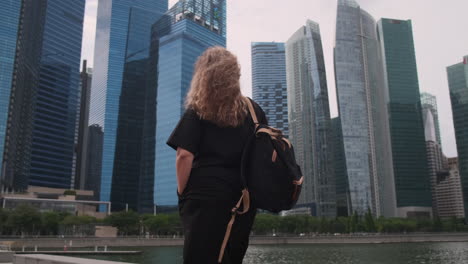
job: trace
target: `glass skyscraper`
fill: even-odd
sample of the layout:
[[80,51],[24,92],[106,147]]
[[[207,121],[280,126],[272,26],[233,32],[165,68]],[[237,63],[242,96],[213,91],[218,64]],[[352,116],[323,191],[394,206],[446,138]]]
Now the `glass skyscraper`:
[[294,33],[286,43],[286,56],[288,103],[289,127],[289,137],[295,147],[296,158],[304,176],[304,182],[298,204],[312,204],[312,212],[316,212],[316,216],[332,217],[336,216],[336,197],[334,172],[332,162],[332,145],[330,115],[325,66],[319,25],[309,19],[304,26]]
[[82,70],[80,76],[80,101],[78,114],[77,119],[77,129],[76,138],[77,142],[76,155],[76,161],[74,183],[74,189],[85,189],[86,173],[86,166],[88,131],[89,115],[90,101],[90,97],[92,78],[92,68],[87,68],[87,61],[85,60],[83,61]]
[[39,79],[36,96],[36,106],[33,125],[33,136],[31,152],[31,167],[29,181],[30,185],[60,188],[71,188],[72,184],[73,164],[75,145],[76,121],[79,98],[80,65],[83,23],[85,0],[47,0],[47,5],[43,32]]
[[439,145],[442,145],[440,130],[439,116],[438,113],[437,99],[436,96],[426,92],[422,92],[421,95],[421,103],[423,115],[423,118],[426,112],[425,109],[429,109],[434,119],[435,125],[436,131],[435,129],[437,141]]
[[395,216],[396,210],[391,148],[387,110],[388,96],[385,91],[382,59],[377,36],[376,23],[372,16],[364,10],[353,0],[339,0],[337,10],[336,39],[334,52],[335,74],[338,106],[342,132],[346,164],[346,171],[349,194],[349,211],[363,214],[370,208],[375,215]]
[[449,88],[452,107],[458,155],[459,171],[461,181],[463,196],[465,218],[468,218],[468,113],[468,56],[464,56],[463,62],[447,67]]
[[389,96],[389,107],[393,162],[396,187],[397,209],[397,215],[401,217],[430,215],[432,210],[431,193],[429,172],[427,166],[427,157],[419,87],[411,20],[381,19],[378,24],[379,36],[384,59],[386,84]]
[[127,205],[129,209],[141,212],[153,208],[153,192],[154,172],[146,173],[148,164],[142,157],[155,158],[144,152],[145,139],[154,137],[154,130],[146,129],[146,125],[156,125],[147,120],[155,116],[156,86],[151,81],[157,70],[152,65],[151,32],[153,24],[160,19],[167,10],[168,5],[167,0],[143,0],[135,1],[99,0],[98,8],[91,102],[89,124],[95,124],[102,127],[104,135],[103,144],[100,201],[112,201],[112,210],[117,211],[125,209]]
[[27,189],[29,177],[32,133],[32,125],[36,88],[38,84],[40,62],[42,46],[42,36],[45,13],[45,1],[22,0],[24,1],[0,1],[0,36],[2,40],[0,47],[0,176],[0,191],[23,191]]
[[[2,188],[13,190],[25,190],[28,185],[67,188],[71,187],[75,141],[76,106],[78,101],[77,94],[79,90],[79,68],[81,52],[82,33],[85,1],[34,0],[24,0],[20,1],[4,1],[0,4],[2,12],[2,38],[7,40],[1,47],[7,57],[1,64],[5,63],[0,72],[9,76],[3,79],[0,107],[6,107],[1,113],[4,117],[8,116],[8,125],[0,119],[0,142],[2,159]],[[14,59],[14,69],[7,64]],[[13,46],[17,51],[12,53]],[[2,125],[6,130],[1,130]]]
[[288,135],[288,123],[287,100],[286,66],[285,57],[285,47],[284,43],[266,42],[255,42],[251,44],[252,66],[252,97],[262,108],[266,115],[269,125],[282,130],[285,135]]
[[103,131],[101,126],[95,124],[88,127],[87,140],[86,144],[87,144],[86,150],[87,154],[86,160],[86,174],[85,172],[86,177],[84,181],[84,190],[93,190],[95,200],[99,200],[100,198],[101,175],[102,165],[103,138]]
[[157,109],[156,144],[154,202],[159,206],[177,206],[175,162],[175,151],[165,144],[167,140],[185,110],[184,105],[186,95],[189,90],[195,63],[198,57],[210,46],[226,46],[226,0],[181,0],[170,9],[164,18],[154,25],[153,30],[154,44],[159,51],[158,73],[157,82],[158,86]]
[[439,201],[442,197],[438,196],[437,189],[438,184],[445,178],[450,174],[448,170],[447,160],[445,156],[443,155],[441,147],[437,141],[435,119],[430,108],[423,108],[423,119],[425,136],[426,146],[427,160],[428,170],[430,181],[431,186],[432,202],[432,208],[434,216],[440,216],[439,212],[440,207]]

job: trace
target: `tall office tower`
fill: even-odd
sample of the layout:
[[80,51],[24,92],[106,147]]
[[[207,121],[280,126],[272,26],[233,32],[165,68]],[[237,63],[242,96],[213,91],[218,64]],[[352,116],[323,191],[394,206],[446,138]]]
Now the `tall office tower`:
[[345,154],[344,151],[343,138],[340,118],[336,117],[331,119],[332,142],[334,171],[336,187],[336,196],[337,216],[349,216],[353,213],[350,211],[351,207],[349,203],[350,202],[349,191],[349,186],[347,174]]
[[285,47],[284,43],[266,42],[255,42],[251,44],[252,66],[252,97],[262,108],[265,112],[269,125],[282,130],[285,135],[288,135],[288,123],[287,100],[286,70],[285,53]]
[[424,129],[425,131],[426,149],[427,155],[428,169],[430,180],[431,185],[432,201],[432,207],[434,215],[439,215],[439,206],[437,194],[436,190],[441,176],[450,174],[449,173],[446,162],[445,163],[446,159],[442,152],[441,146],[439,144],[437,140],[436,131],[435,119],[430,108],[427,108],[423,110]]
[[401,217],[420,216],[430,216],[432,211],[430,179],[427,166],[427,157],[419,87],[411,20],[406,21],[390,19],[381,19],[378,24],[378,28],[385,68],[385,83],[388,90],[389,99],[390,129],[392,145],[393,163],[396,187],[397,207],[397,215]]
[[304,176],[304,183],[298,205],[312,204],[312,213],[318,216],[331,217],[336,216],[336,197],[334,171],[332,161],[330,113],[325,66],[319,25],[309,19],[304,26],[294,33],[286,43],[286,57],[289,125],[289,137],[295,147],[295,154]]
[[459,170],[461,180],[463,195],[465,218],[468,218],[468,114],[468,56],[464,56],[463,62],[451,66],[447,68],[450,96],[451,100],[455,131],[458,154]]
[[87,154],[85,168],[86,170],[84,174],[86,176],[84,180],[84,190],[93,190],[95,201],[100,199],[101,180],[102,160],[103,142],[104,134],[101,126],[94,124],[88,127],[87,140],[85,143],[87,144],[86,150]]
[[442,144],[440,130],[439,116],[438,113],[437,100],[436,96],[426,92],[422,92],[421,95],[421,103],[423,115],[423,118],[425,118],[425,113],[428,113],[424,110],[429,108],[434,119],[436,130],[436,135],[437,141],[440,146],[442,146]]
[[465,213],[461,181],[458,166],[458,158],[448,158],[448,172],[438,175],[437,181],[436,192],[436,196],[438,208],[437,212],[439,217],[444,218],[449,218],[453,217],[460,218],[465,218]]
[[154,106],[149,103],[155,101],[155,86],[150,83],[151,78],[156,75],[151,66],[151,27],[166,12],[168,4],[166,0],[143,0],[135,1],[99,0],[98,5],[97,24],[90,111],[89,124],[96,124],[102,127],[104,135],[102,163],[100,200],[105,201],[112,201],[112,210],[117,211],[127,208],[141,212],[153,209],[153,188],[154,174],[146,175],[141,172],[145,169],[144,156],[145,120],[155,112]]
[[33,125],[33,137],[31,149],[31,165],[29,181],[29,185],[60,188],[71,188],[72,182],[76,126],[77,106],[79,99],[80,62],[85,1],[64,0],[48,0],[46,7],[42,41],[42,51],[40,63],[39,82],[37,87],[35,111]]
[[395,185],[393,176],[392,157],[387,108],[388,101],[383,78],[383,64],[380,49],[378,44],[375,20],[353,0],[338,0],[336,38],[334,53],[336,87],[337,91],[337,99],[342,131],[348,181],[350,211],[364,214],[370,208],[374,215],[391,217],[396,215],[395,194]]
[[27,189],[29,177],[31,149],[33,116],[34,112],[36,88],[38,86],[40,61],[41,57],[44,19],[46,5],[45,1],[22,0],[24,1],[1,1],[0,6],[0,36],[2,40],[0,47],[0,192],[23,191]]
[[[1,151],[4,156],[2,173],[10,189],[24,190],[28,184],[41,186],[70,188],[72,174],[75,128],[76,94],[78,90],[79,70],[84,9],[84,0],[77,1],[39,0],[35,1],[25,0],[21,1],[2,1],[2,10],[8,12],[1,16],[6,20],[6,32],[17,33],[17,42],[5,42],[6,47],[11,48],[15,43],[16,53],[13,74],[4,80],[13,82],[2,87],[10,89],[1,96],[9,110],[2,111],[2,115],[8,115],[6,139],[1,141],[5,148]],[[10,34],[6,39],[13,40]]]
[[198,57],[210,46],[226,46],[226,0],[179,0],[168,12],[164,18],[153,26],[153,44],[154,50],[159,50],[158,56],[159,60],[158,67],[159,73],[157,83],[158,83],[156,143],[155,182],[154,197],[155,203],[159,206],[175,206],[177,202],[176,190],[175,155],[174,150],[167,146],[166,142],[185,110],[184,105],[186,95],[190,86],[195,63]]
[[80,100],[78,116],[77,138],[76,157],[76,164],[74,184],[74,189],[85,189],[86,169],[87,148],[88,130],[89,115],[90,101],[91,85],[92,81],[92,69],[87,67],[87,62],[88,61],[84,60],[82,66],[80,85]]

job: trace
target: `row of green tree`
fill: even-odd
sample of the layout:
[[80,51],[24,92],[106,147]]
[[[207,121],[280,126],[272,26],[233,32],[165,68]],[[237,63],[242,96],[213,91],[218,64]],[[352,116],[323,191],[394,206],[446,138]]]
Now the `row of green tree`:
[[93,236],[94,234],[96,225],[108,225],[117,227],[119,235],[131,236],[138,235],[160,235],[165,236],[182,235],[182,230],[181,223],[178,214],[159,214],[155,216],[147,214],[140,215],[132,211],[114,213],[104,219],[99,219],[89,216],[78,216],[63,212],[40,212],[37,209],[27,205],[22,205],[12,210],[0,209],[0,236]]
[[349,217],[327,218],[320,218],[304,215],[287,216],[283,217],[277,215],[267,214],[259,214],[256,218],[253,230],[258,235],[285,234],[328,234],[375,233],[399,233],[422,232],[468,232],[468,225],[465,225],[464,220],[455,218],[445,219],[436,218],[432,219],[424,218],[383,218],[385,217],[374,218],[369,212],[362,216],[355,214]]
[[[126,236],[167,236],[182,235],[182,225],[178,213],[153,215],[147,214],[141,215],[132,211],[114,213],[104,219],[98,219],[88,216],[76,216],[68,213],[52,212],[40,212],[36,209],[26,205],[22,205],[12,210],[0,210],[0,235],[7,236],[55,236],[59,235],[74,236],[94,236],[94,225],[111,225],[118,229],[119,235]],[[368,212],[363,216],[353,215],[349,217],[340,217],[332,219],[326,218],[319,218],[305,215],[283,216],[261,213],[257,215],[252,231],[256,235],[289,234],[333,234],[338,233],[342,234],[353,233],[398,233],[421,232],[468,232],[468,227],[461,218],[441,219],[437,218],[433,219],[421,218],[417,219],[387,218],[375,218]]]

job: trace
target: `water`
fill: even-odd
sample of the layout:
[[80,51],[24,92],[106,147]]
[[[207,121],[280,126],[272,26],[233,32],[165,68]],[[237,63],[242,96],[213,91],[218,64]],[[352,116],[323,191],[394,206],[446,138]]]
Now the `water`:
[[[468,243],[412,243],[410,244],[396,244],[336,245],[285,245],[263,246],[250,246],[246,256],[244,260],[244,264],[296,264],[300,263],[309,264],[463,264],[468,263]],[[157,264],[177,264],[182,263],[182,247],[159,247],[157,248],[139,248],[136,250],[142,250],[144,254],[137,256],[90,256],[91,258],[146,264],[146,263]]]

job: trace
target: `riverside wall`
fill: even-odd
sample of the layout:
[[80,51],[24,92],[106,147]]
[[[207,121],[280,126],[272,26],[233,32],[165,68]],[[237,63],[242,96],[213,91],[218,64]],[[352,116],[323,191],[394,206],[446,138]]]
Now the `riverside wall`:
[[[468,242],[468,233],[440,233],[438,234],[411,234],[385,235],[381,234],[353,235],[349,235],[323,236],[325,235],[296,237],[284,236],[252,236],[250,242],[251,245],[274,245],[297,244],[367,244],[390,243],[411,243],[434,242]],[[111,247],[147,247],[170,246],[183,246],[183,238],[146,238],[124,237],[117,238],[26,238],[20,239],[4,238],[0,238],[0,244],[10,244],[12,249],[19,251],[24,249],[28,251],[32,251],[36,248],[66,248],[70,250],[73,248],[94,248],[98,247],[97,250],[103,250],[104,246]]]

